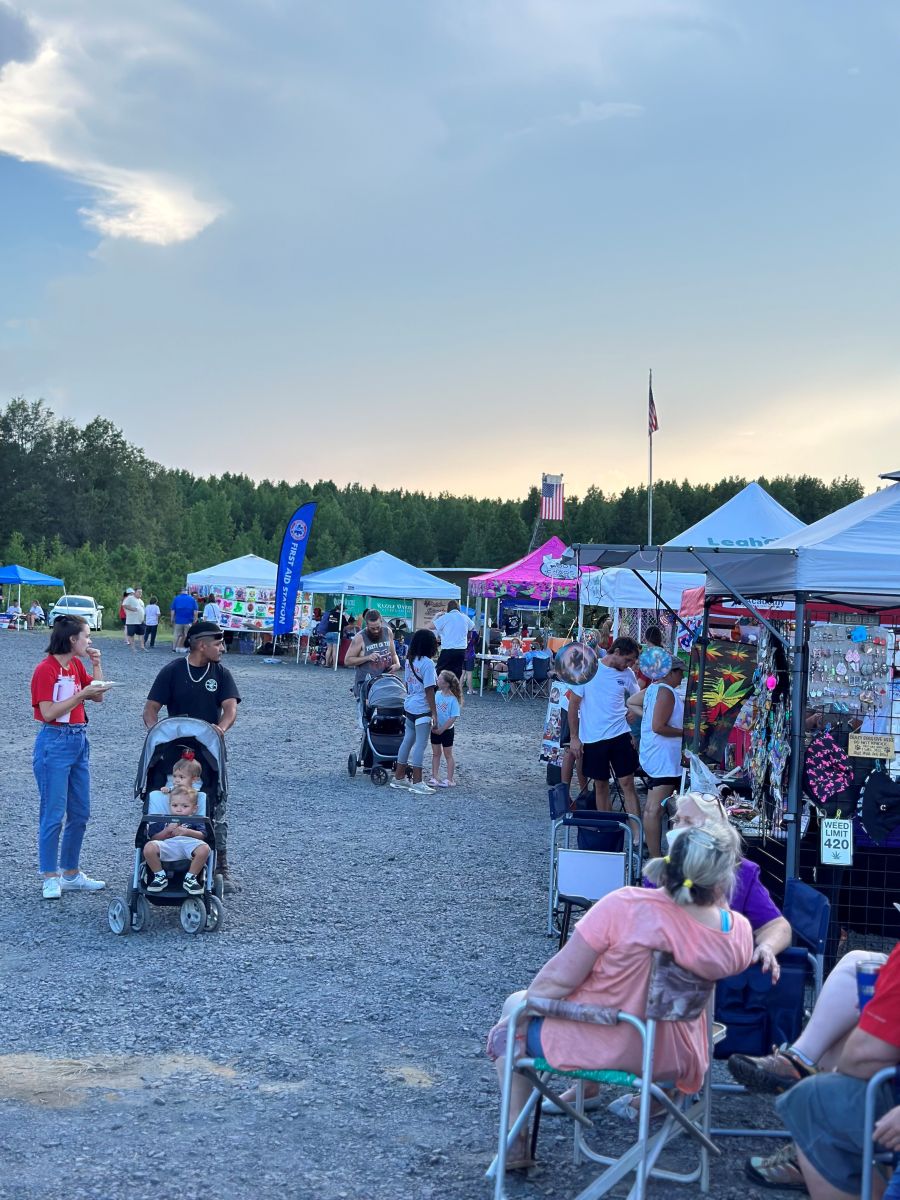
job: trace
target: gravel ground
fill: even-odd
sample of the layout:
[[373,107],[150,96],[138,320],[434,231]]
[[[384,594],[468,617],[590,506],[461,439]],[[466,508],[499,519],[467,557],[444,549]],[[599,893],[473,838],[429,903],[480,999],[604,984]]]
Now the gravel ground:
[[[7,850],[0,913],[4,990],[0,1063],[0,1197],[30,1200],[50,1194],[120,1200],[142,1197],[317,1198],[483,1200],[491,1193],[482,1176],[493,1152],[498,1110],[493,1072],[481,1048],[506,992],[525,984],[553,950],[544,933],[547,806],[536,751],[543,705],[476,697],[466,705],[457,738],[460,788],[418,800],[346,773],[346,758],[357,736],[348,673],[229,656],[244,699],[230,742],[230,857],[243,886],[227,903],[223,932],[191,937],[181,931],[175,910],[155,909],[147,931],[116,938],[106,926],[106,903],[128,880],[137,813],[131,790],[143,736],[139,713],[155,671],[170,660],[169,646],[130,656],[118,636],[102,638],[106,675],[124,684],[92,708],[93,812],[81,865],[109,883],[107,892],[42,903],[36,872],[36,790],[31,768],[30,673],[45,647],[44,636],[21,634],[0,639],[0,728],[6,729],[7,759],[0,783],[0,837]],[[509,1197],[575,1195],[593,1172],[572,1166],[570,1145],[554,1121],[543,1123],[539,1168],[509,1184]],[[730,1139],[712,1171],[716,1199],[762,1195],[743,1181],[743,1157],[773,1143]],[[767,1101],[717,1100],[716,1118],[759,1127],[772,1120]],[[651,1195],[687,1195],[699,1191],[655,1184]],[[608,1118],[602,1134],[609,1145],[619,1136]]]

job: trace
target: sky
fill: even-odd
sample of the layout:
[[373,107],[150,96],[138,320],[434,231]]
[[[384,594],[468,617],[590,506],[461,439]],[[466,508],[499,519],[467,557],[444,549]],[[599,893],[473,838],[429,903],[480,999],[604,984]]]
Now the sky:
[[647,382],[651,368],[660,429],[653,439],[655,477],[711,481],[732,474],[859,476],[867,490],[900,464],[899,344],[900,8],[889,0],[852,5],[832,0],[382,0],[0,0],[0,397],[44,398],[58,415],[83,423],[102,414],[157,461],[194,471],[520,497],[546,473],[563,473],[568,492],[613,491],[647,480]]

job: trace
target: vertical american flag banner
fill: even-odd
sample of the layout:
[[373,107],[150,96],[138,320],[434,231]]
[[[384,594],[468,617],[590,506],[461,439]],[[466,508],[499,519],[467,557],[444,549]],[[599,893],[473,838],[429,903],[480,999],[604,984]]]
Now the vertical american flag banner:
[[648,432],[650,436],[659,429],[657,412],[652,389],[652,375],[649,385],[648,420]]
[[550,475],[544,474],[542,478],[540,515],[542,520],[562,521],[564,501],[563,492],[563,475]]

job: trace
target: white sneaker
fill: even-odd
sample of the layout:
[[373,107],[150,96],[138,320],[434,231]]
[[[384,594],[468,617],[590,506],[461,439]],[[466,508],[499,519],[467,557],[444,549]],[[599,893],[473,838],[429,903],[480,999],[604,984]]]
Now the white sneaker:
[[59,899],[61,895],[60,879],[54,875],[45,879],[43,883],[42,895],[44,899]]
[[392,788],[405,790],[409,790],[411,786],[407,779],[402,779],[392,778],[389,785]]
[[75,876],[70,877],[63,875],[60,880],[60,885],[63,891],[71,890],[96,891],[103,890],[106,886],[105,882],[93,879],[85,875],[83,871],[79,871]]
[[430,795],[435,793],[436,789],[430,786],[422,781],[411,786],[409,790],[411,794],[420,795]]

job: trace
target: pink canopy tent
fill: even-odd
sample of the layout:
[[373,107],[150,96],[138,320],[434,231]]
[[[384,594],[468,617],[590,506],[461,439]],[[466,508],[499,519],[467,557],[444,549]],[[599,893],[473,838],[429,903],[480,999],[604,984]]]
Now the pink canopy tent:
[[[575,565],[564,565],[559,561],[566,545],[560,538],[553,536],[548,541],[519,560],[503,568],[470,578],[468,588],[470,595],[491,598],[521,598],[542,601],[578,599],[578,573]],[[594,568],[582,568],[583,573]]]

